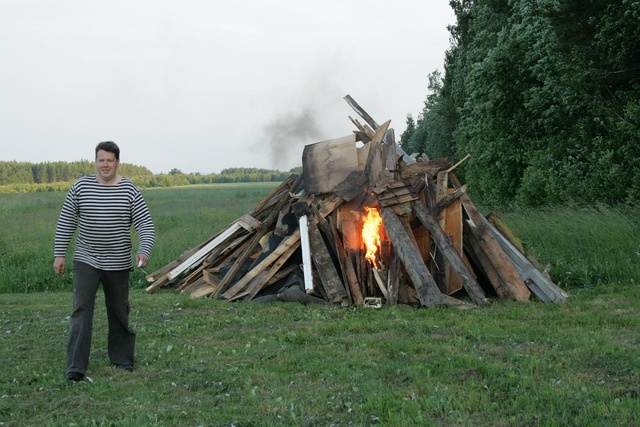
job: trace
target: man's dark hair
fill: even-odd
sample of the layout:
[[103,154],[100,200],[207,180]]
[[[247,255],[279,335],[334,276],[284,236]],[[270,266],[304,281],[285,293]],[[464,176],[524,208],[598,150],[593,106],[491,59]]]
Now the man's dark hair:
[[103,141],[105,142],[101,142],[96,146],[95,151],[96,159],[97,157],[98,151],[102,150],[105,151],[115,154],[116,160],[120,160],[119,159],[120,150],[116,143],[112,141]]

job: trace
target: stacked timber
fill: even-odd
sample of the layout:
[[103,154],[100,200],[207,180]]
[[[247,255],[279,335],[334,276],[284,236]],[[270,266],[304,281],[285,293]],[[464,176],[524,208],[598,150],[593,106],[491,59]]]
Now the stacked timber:
[[455,164],[449,159],[432,160],[407,155],[396,143],[389,121],[379,125],[348,95],[344,98],[365,122],[349,117],[356,129],[351,135],[305,146],[302,157],[303,169],[302,175],[291,175],[250,211],[218,233],[147,277],[149,293],[169,286],[194,297],[208,297],[229,300],[322,302],[345,306],[352,305],[413,304],[421,306],[445,305],[466,308],[487,304],[493,296],[504,300],[527,301],[534,295],[543,301],[565,302],[568,297],[541,269],[536,260],[524,251],[522,243],[497,215],[482,216],[453,172],[466,158]]

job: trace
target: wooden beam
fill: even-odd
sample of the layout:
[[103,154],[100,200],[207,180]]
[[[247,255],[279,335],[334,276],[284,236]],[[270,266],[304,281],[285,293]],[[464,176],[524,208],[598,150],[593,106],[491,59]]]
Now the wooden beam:
[[459,253],[456,250],[452,243],[438,224],[434,217],[430,215],[426,207],[422,201],[415,201],[411,203],[418,218],[423,225],[429,232],[432,239],[443,255],[445,259],[462,282],[463,286],[472,300],[477,304],[487,304],[488,301],[476,279],[472,276]]
[[418,250],[407,234],[402,223],[392,208],[381,208],[381,214],[386,231],[398,256],[405,268],[415,287],[421,306],[432,307],[442,303],[441,294],[431,274],[422,260]]
[[375,191],[376,187],[382,186],[393,180],[389,172],[385,170],[382,147],[382,140],[388,128],[390,121],[387,121],[376,130],[375,136],[369,144],[370,145],[365,172],[367,173],[371,190]]
[[441,199],[436,202],[436,210],[438,213],[444,209],[449,205],[461,197],[466,191],[467,186],[466,184],[448,193],[445,197]]
[[506,254],[487,225],[488,221],[477,210],[468,195],[464,194],[460,199],[468,218],[464,229],[465,237],[474,239],[469,242],[475,242],[474,252],[486,254],[486,257],[479,257],[480,266],[485,269],[485,272],[490,272],[493,268],[501,280],[492,280],[492,284],[498,294],[501,298],[519,301],[528,301],[531,293],[518,273],[515,269],[512,261]]
[[347,103],[351,106],[353,110],[365,120],[365,122],[375,130],[379,127],[375,121],[351,96],[347,94],[344,98]]
[[313,262],[320,277],[325,291],[331,302],[338,303],[342,303],[347,300],[347,293],[341,280],[318,228],[314,221],[309,221],[308,226],[311,251],[311,255]]
[[487,225],[494,235],[505,252],[514,263],[523,280],[530,290],[543,301],[566,302],[568,299],[568,295],[556,285],[545,277],[517,248],[487,220]]
[[439,171],[443,169],[446,169],[451,166],[451,160],[447,158],[442,159],[425,161],[420,161],[410,164],[404,165],[400,172],[400,176],[396,179],[411,179],[417,176],[422,176],[426,174],[433,176]]

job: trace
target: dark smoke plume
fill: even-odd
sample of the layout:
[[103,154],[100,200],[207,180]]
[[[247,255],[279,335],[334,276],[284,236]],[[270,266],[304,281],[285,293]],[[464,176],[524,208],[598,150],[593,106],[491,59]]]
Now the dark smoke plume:
[[297,166],[301,166],[301,154],[305,145],[320,141],[321,133],[317,124],[315,111],[311,108],[306,108],[298,113],[287,113],[278,117],[270,123],[264,126],[264,132],[266,141],[268,145],[271,161],[274,168],[280,169],[293,163],[293,167]]

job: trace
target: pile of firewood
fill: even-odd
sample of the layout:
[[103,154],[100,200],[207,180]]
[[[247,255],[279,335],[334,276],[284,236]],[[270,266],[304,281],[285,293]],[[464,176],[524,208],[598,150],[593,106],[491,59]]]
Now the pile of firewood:
[[213,297],[227,300],[323,302],[344,305],[416,304],[422,306],[447,305],[466,307],[485,304],[494,296],[504,300],[528,301],[532,293],[542,301],[567,301],[568,295],[553,283],[506,224],[495,213],[485,218],[478,211],[453,171],[467,158],[455,164],[449,159],[430,160],[407,155],[396,143],[388,121],[380,126],[348,95],[344,98],[366,123],[350,118],[356,129],[352,135],[305,146],[302,176],[292,175],[247,213],[223,230],[147,277],[149,292],[170,286],[193,297]]

